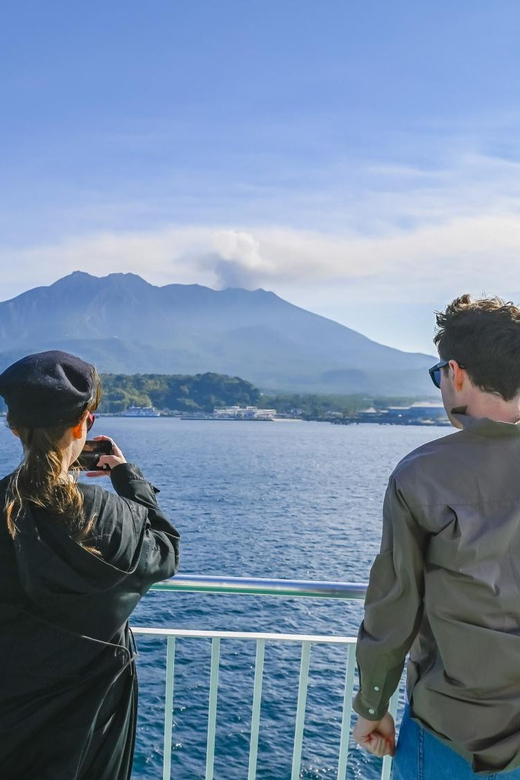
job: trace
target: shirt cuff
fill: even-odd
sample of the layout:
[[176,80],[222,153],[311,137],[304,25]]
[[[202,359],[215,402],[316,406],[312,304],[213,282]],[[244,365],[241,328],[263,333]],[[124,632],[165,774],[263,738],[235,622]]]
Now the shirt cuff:
[[352,705],[355,712],[359,715],[367,720],[376,721],[380,721],[388,711],[388,702],[376,704],[368,702],[367,701],[360,690],[355,697]]

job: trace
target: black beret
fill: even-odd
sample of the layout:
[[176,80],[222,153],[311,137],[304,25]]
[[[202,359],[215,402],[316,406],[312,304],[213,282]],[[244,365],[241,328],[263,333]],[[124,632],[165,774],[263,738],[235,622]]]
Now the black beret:
[[60,423],[76,422],[95,393],[95,368],[76,356],[60,351],[47,351],[26,356],[10,366],[0,375],[0,394],[5,400],[13,423],[28,427],[51,427]]

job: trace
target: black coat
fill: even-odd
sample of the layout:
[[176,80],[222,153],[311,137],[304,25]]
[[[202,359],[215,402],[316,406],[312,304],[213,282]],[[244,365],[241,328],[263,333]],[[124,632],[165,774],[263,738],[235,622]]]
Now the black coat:
[[153,583],[174,575],[178,564],[179,535],[157,506],[156,489],[146,481],[137,467],[122,463],[110,474],[117,496],[94,484],[80,485],[84,498],[84,513],[96,517],[92,543],[102,554],[91,553],[72,540],[58,520],[46,511],[32,506],[17,522],[19,529],[13,542],[8,533],[3,508],[9,476],[0,483],[0,780],[126,780],[130,779],[135,733],[137,696],[133,640],[127,621],[135,606]]

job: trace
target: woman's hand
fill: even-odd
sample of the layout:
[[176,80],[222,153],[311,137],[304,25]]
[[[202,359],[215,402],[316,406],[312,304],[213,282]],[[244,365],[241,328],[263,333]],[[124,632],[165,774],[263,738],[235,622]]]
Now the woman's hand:
[[394,756],[395,750],[395,724],[392,716],[387,712],[380,721],[371,721],[359,716],[354,728],[353,735],[355,742],[368,751],[381,759],[386,755]]
[[[95,441],[110,441],[112,444],[112,454],[108,455],[101,455],[96,465],[101,469],[102,466],[107,465],[112,469],[121,464],[127,462],[122,452],[111,438],[100,434],[100,436],[93,437]],[[86,477],[102,477],[110,474],[110,470],[98,470],[86,472]]]

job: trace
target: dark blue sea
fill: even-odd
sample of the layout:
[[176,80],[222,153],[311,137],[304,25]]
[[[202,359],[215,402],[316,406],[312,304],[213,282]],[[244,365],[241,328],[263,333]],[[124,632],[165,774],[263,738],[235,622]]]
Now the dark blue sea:
[[[365,582],[379,545],[382,499],[389,475],[400,458],[424,442],[451,433],[450,429],[369,425],[337,426],[325,423],[283,422],[181,421],[173,419],[98,418],[95,431],[115,438],[129,461],[137,463],[160,490],[159,501],[182,535],[181,573]],[[346,635],[355,635],[362,615],[360,603],[271,597],[149,593],[133,615],[133,625]],[[177,641],[172,769],[172,780],[204,779],[208,697],[210,640],[181,639]],[[222,641],[215,768],[215,780],[246,780],[254,665],[254,642]],[[267,645],[257,776],[259,780],[290,780],[299,665],[299,645]],[[307,780],[336,777],[346,650],[313,646],[301,777]],[[161,777],[164,703],[165,640],[140,637],[139,642],[140,713],[133,779],[156,780]],[[349,767],[349,779],[373,780],[380,775],[379,762],[355,748]],[[19,461],[19,447],[9,431],[0,426],[0,463],[4,474]]]

